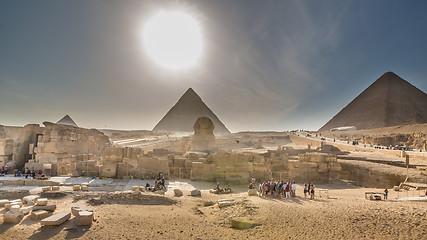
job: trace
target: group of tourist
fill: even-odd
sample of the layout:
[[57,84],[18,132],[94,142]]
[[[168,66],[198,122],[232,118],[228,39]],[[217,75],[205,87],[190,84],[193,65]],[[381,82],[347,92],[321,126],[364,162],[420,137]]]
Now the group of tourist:
[[7,174],[10,170],[10,168],[9,170],[7,166],[2,166],[1,169],[1,174]]
[[146,190],[154,192],[160,190],[166,191],[165,183],[165,179],[162,172],[161,171],[156,179],[155,178],[154,186],[151,186],[148,182],[145,187],[146,189]]
[[[259,184],[258,192],[259,192],[260,197],[270,196],[284,198],[292,198],[296,197],[296,186],[295,182],[290,182],[278,181],[280,182],[272,181],[264,181]],[[307,199],[307,193],[310,197],[310,199],[314,199],[315,188],[314,183],[307,183],[309,184],[304,184],[304,195]],[[250,189],[253,185],[253,183],[252,182],[249,186]]]

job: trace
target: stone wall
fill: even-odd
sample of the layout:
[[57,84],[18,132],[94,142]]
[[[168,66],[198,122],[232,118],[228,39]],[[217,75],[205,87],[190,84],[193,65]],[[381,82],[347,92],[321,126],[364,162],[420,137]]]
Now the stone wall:
[[[42,133],[42,128],[37,124],[29,124],[23,127],[5,126],[0,126],[0,150],[5,147],[10,151],[10,144],[12,144],[12,153],[8,152],[9,153],[7,156],[0,153],[0,163],[3,159],[3,161],[8,160],[11,167],[21,169],[24,165],[31,157],[30,145],[35,145],[37,141],[37,135]],[[1,141],[5,141],[6,146],[1,144]]]
[[92,175],[89,173],[98,174],[97,166],[97,162],[103,154],[105,149],[110,143],[108,137],[96,129],[86,129],[68,125],[56,124],[44,122],[44,126],[42,133],[38,136],[37,145],[34,149],[35,159],[28,162],[27,167],[36,169],[52,175],[74,175],[72,171],[80,171],[80,175]]

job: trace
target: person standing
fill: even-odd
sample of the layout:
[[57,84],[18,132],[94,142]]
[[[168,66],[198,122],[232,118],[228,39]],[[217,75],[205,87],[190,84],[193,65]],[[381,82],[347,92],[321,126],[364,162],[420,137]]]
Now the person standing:
[[310,199],[314,199],[315,191],[315,187],[313,182],[310,187]]
[[294,181],[291,186],[292,192],[292,197],[296,197],[296,185]]
[[308,190],[309,192],[307,184],[305,182],[304,187],[304,195],[305,199],[307,196]]
[[290,198],[290,184],[288,183],[286,183],[285,192],[286,198]]
[[384,190],[384,200],[387,200],[388,196],[388,192],[389,192],[387,188]]

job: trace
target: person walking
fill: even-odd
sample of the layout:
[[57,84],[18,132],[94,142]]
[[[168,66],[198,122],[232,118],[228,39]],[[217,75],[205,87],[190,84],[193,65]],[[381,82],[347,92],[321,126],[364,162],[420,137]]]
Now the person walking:
[[384,200],[387,200],[389,191],[387,188],[384,190]]

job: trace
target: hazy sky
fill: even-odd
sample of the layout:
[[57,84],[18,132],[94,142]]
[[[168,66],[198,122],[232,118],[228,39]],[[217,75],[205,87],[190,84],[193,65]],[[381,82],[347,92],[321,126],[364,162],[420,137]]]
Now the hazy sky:
[[[44,1],[0,0],[0,125],[22,125],[47,121],[55,122],[68,113],[82,128],[151,129],[191,86],[232,132],[247,130],[261,130],[318,129],[385,72],[391,70],[426,93],[427,85],[427,1],[341,1],[294,0],[290,1],[217,1],[190,1],[94,0]],[[166,69],[153,62],[144,49],[141,36],[144,23],[161,10],[182,10],[195,17],[200,24],[204,41],[204,50],[197,67],[179,71]]]

